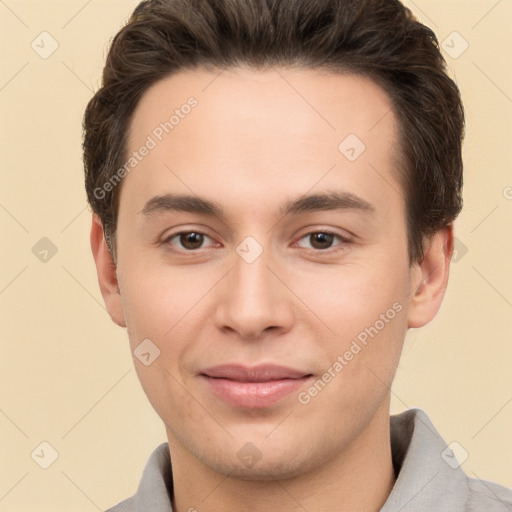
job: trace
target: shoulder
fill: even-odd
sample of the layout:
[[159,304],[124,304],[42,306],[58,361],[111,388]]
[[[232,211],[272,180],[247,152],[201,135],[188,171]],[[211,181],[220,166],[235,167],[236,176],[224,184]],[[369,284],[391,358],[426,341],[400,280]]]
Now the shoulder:
[[140,512],[161,511],[172,512],[171,502],[172,486],[172,472],[169,448],[167,441],[156,447],[150,456],[146,463],[137,489],[134,495],[126,499],[104,512]]
[[136,512],[135,503],[134,497],[131,497],[124,500],[113,507],[112,507],[105,511],[106,512]]
[[500,485],[496,483],[484,480],[467,477],[468,489],[467,512],[479,512],[483,510],[487,512],[510,512],[512,509],[512,489]]

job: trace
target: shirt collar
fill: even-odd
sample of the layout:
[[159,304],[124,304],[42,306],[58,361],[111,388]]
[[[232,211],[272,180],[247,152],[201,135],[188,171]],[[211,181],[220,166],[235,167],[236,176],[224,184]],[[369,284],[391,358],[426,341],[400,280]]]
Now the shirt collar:
[[[398,477],[392,490],[380,512],[464,512],[468,490],[467,477],[458,464],[452,452],[433,425],[427,414],[423,410],[415,408],[390,417],[391,444],[393,463]],[[163,443],[154,450],[145,466],[139,486],[133,500],[136,512],[172,512],[171,499],[172,491],[172,471],[168,443]]]
[[466,499],[468,493],[467,476],[460,467],[454,455],[432,423],[428,416],[423,410],[416,408],[390,417],[391,427],[391,447],[395,468],[399,468],[398,477],[392,491],[380,512],[421,512],[425,511],[448,512],[464,512]]

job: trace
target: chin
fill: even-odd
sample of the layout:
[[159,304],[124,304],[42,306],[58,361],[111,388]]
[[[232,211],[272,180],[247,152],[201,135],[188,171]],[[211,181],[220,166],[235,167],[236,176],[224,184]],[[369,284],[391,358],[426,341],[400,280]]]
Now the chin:
[[261,461],[250,468],[243,468],[239,466],[228,465],[219,467],[213,467],[214,470],[229,477],[247,481],[259,481],[264,482],[269,481],[284,480],[294,478],[304,474],[305,470],[304,466],[296,467],[297,468],[288,467],[284,468],[281,463],[275,465],[270,463],[262,463]]
[[302,475],[315,469],[313,461],[308,462],[303,452],[300,459],[290,457],[284,453],[274,451],[272,454],[274,460],[265,459],[264,455],[252,465],[245,467],[243,459],[240,461],[212,459],[208,459],[202,458],[202,462],[216,472],[232,478],[248,481],[270,481],[291,479]]

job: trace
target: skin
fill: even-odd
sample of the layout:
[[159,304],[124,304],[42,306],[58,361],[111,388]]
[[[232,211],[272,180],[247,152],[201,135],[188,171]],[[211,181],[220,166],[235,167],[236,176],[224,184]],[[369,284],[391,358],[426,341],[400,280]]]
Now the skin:
[[[147,367],[134,357],[134,364],[146,394],[165,425],[174,473],[173,511],[184,512],[194,508],[201,512],[263,511],[378,511],[383,505],[395,482],[389,439],[390,389],[408,328],[419,328],[435,318],[446,288],[453,245],[453,226],[438,231],[428,243],[423,262],[409,266],[403,191],[397,173],[397,121],[386,93],[368,78],[302,69],[253,70],[239,67],[221,73],[204,70],[184,71],[158,82],[145,92],[135,111],[128,140],[128,152],[139,148],[156,126],[193,95],[199,103],[126,177],[122,186],[117,231],[117,255],[115,263],[106,246],[99,217],[93,215],[91,243],[102,294],[113,321],[127,329],[132,351],[147,337],[160,349],[160,356]],[[295,392],[270,406],[258,409],[234,407],[212,394],[197,375],[203,368],[226,363],[276,363],[303,370],[318,379],[350,347],[353,340],[396,303],[403,307],[308,404],[301,404]],[[284,203],[307,195],[335,190],[353,193],[373,205],[374,213],[354,209],[320,210],[284,216],[278,211]],[[220,203],[226,215],[222,218],[191,212],[164,210],[141,213],[149,199],[169,193],[189,194]],[[347,134],[357,134],[367,149],[352,163],[337,148]],[[253,237],[264,251],[249,264],[235,250],[248,235]],[[249,442],[262,457],[250,467],[236,455]],[[175,234],[182,231],[207,233],[195,247]],[[348,239],[318,244],[313,234],[327,231]]]

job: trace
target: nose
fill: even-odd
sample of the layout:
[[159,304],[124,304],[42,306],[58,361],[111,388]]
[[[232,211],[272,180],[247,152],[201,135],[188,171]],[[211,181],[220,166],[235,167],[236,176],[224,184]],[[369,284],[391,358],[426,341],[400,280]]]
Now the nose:
[[233,257],[234,266],[224,279],[217,290],[217,302],[214,319],[218,328],[224,331],[236,332],[241,338],[253,340],[264,336],[266,332],[273,331],[278,334],[288,331],[292,326],[294,321],[293,302],[293,295],[286,286],[286,275],[280,275],[277,264],[269,260],[265,251],[256,260],[249,263],[237,254]]

